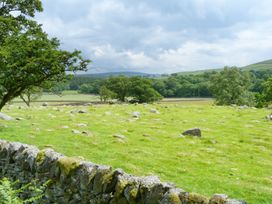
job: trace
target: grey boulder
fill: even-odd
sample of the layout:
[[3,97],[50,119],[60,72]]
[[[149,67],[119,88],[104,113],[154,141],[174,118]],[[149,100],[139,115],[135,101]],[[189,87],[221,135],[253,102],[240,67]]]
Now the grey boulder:
[[200,128],[192,128],[194,129],[190,129],[183,132],[182,135],[186,136],[190,136],[201,137],[201,132]]
[[8,121],[14,120],[14,118],[5,114],[0,112],[0,119]]

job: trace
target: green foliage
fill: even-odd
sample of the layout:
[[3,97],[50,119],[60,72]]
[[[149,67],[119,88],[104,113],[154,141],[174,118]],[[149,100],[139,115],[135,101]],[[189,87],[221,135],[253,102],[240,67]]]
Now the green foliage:
[[131,83],[128,77],[122,76],[118,76],[116,77],[110,77],[106,82],[106,86],[109,90],[113,91],[116,95],[116,98],[121,101],[124,102],[125,102],[126,98],[127,97],[129,96],[129,92],[131,87]]
[[88,94],[99,94],[100,87],[103,81],[101,80],[94,80],[90,81],[81,85],[80,84],[79,93]]
[[211,82],[211,86],[210,88],[216,100],[216,104],[221,105],[229,105],[233,104],[242,105],[251,105],[252,101],[248,89],[249,91],[250,82],[250,78],[248,74],[243,72],[236,67],[225,67],[224,70],[216,74],[213,78]]
[[262,83],[262,90],[261,92],[256,94],[256,99],[257,107],[263,107],[267,106],[272,103],[272,77],[270,78],[266,81]]
[[118,77],[112,77],[107,80],[104,82],[105,86],[103,89],[103,95],[114,97],[114,96],[119,100],[123,102],[126,101],[127,96],[128,97],[132,97],[131,101],[136,102],[142,103],[147,102],[152,102],[157,101],[162,99],[162,97],[152,86],[152,82],[150,79],[139,77],[130,77],[120,76]]
[[263,83],[263,92],[262,92],[264,96],[266,102],[272,102],[272,77],[270,78],[266,81]]
[[10,17],[11,16],[11,12],[19,12],[21,16],[22,15],[26,15],[29,16],[34,17],[36,11],[40,12],[44,9],[42,9],[42,4],[40,0],[1,0],[0,9],[0,16]]
[[[34,16],[35,11],[41,11],[42,10],[40,1],[36,0],[21,1],[17,0],[13,1],[7,0],[0,4],[0,31],[1,29],[0,38],[0,110],[9,101],[16,97],[20,96],[24,91],[33,87],[50,88],[54,83],[63,81],[67,79],[66,72],[70,71],[86,70],[87,66],[90,61],[82,58],[80,51],[69,52],[59,49],[60,44],[58,40],[55,38],[50,39],[47,35],[37,23],[29,18]],[[16,11],[19,13],[18,17],[14,17],[10,12]]]
[[106,102],[111,99],[113,99],[117,96],[116,95],[113,91],[109,90],[106,86],[102,86],[99,91],[100,99],[101,101]]
[[[32,203],[39,200],[43,197],[43,193],[45,189],[50,182],[50,181],[47,182],[43,185],[39,187],[36,186],[35,183],[30,183],[22,186],[18,189],[15,188],[15,186],[19,183],[18,181],[11,183],[7,178],[3,178],[0,182],[0,204],[17,204]],[[22,193],[26,192],[27,190],[28,194],[31,194],[31,197],[23,200],[19,198],[19,195]]]
[[140,103],[142,103],[147,102],[145,103],[154,102],[160,100],[163,98],[153,87],[152,89],[152,83],[150,79],[143,78],[137,77],[132,77],[131,79],[130,77],[131,85],[129,92],[129,95],[136,101]]

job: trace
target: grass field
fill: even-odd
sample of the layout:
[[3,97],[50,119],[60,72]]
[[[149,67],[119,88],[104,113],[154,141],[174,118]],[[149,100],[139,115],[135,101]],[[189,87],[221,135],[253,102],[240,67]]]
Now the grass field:
[[[12,116],[22,118],[18,121],[0,121],[1,138],[36,145],[41,148],[49,147],[68,156],[81,156],[90,161],[123,169],[127,172],[137,175],[147,175],[154,174],[159,176],[161,180],[173,182],[179,187],[191,192],[195,192],[210,196],[215,193],[224,193],[232,197],[246,200],[250,203],[272,204],[272,134],[272,123],[263,118],[270,112],[265,109],[254,109],[250,108],[242,109],[238,107],[222,107],[212,106],[211,101],[181,102],[164,103],[151,105],[108,105],[45,107],[37,105],[30,108],[23,107],[18,108],[18,104],[9,105],[2,111]],[[202,138],[181,137],[181,132],[192,127],[200,127],[204,133]],[[137,111],[141,113],[140,119],[133,118],[131,113]],[[151,108],[156,108],[160,114],[151,113]],[[80,114],[75,110],[86,110],[87,113]],[[73,132],[81,132],[77,135]]]

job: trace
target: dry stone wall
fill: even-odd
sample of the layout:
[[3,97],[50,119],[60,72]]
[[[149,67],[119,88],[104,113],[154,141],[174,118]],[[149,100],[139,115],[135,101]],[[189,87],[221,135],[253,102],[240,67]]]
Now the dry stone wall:
[[120,169],[114,170],[111,167],[99,165],[88,162],[82,161],[80,159],[67,157],[50,149],[46,149],[41,151],[36,147],[15,142],[11,142],[0,140],[0,178],[6,177],[12,180],[19,180],[25,184],[30,182],[36,180],[41,184],[50,180],[51,182],[46,189],[44,198],[38,203],[49,204],[53,203],[66,204],[127,204],[212,204],[245,204],[245,202],[231,199],[228,199],[226,195],[215,195],[209,199],[203,196],[193,193],[189,193],[177,188],[172,184],[166,183],[162,183],[156,176],[140,177],[133,176],[125,173]]

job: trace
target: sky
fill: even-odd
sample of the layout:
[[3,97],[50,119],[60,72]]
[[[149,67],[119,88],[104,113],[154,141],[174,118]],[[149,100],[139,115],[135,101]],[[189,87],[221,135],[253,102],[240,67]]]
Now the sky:
[[43,0],[44,11],[35,17],[43,25],[43,29],[52,37],[60,38],[62,48],[69,50],[80,49],[85,57],[92,60],[89,69],[89,73],[127,71],[153,73],[171,73],[206,69],[219,68],[226,66],[243,66],[272,58],[272,0],[267,0]]

